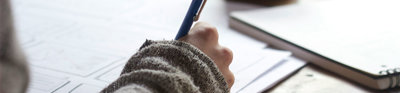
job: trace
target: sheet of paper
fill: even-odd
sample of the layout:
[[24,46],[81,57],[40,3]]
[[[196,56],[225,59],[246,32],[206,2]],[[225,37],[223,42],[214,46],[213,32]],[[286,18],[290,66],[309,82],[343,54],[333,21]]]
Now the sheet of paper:
[[111,70],[111,71],[105,73],[99,77],[97,78],[100,80],[108,82],[112,82],[117,79],[118,79],[118,78],[120,75],[123,69],[124,65],[125,64],[120,64],[122,65],[119,65]]
[[295,71],[304,66],[306,63],[305,61],[292,57],[290,57],[286,59],[281,61],[280,63],[276,64],[268,70],[264,71],[262,75],[259,75],[259,76],[244,87],[237,91],[239,93],[251,93],[262,92],[262,91],[272,87],[280,81],[284,79]]
[[70,93],[97,93],[99,92],[104,88],[99,86],[94,85],[82,84],[78,86],[69,92]]
[[30,93],[48,93],[52,92],[57,89],[69,83],[68,78],[68,77],[59,76],[55,75],[49,75],[42,72],[39,72],[35,71],[30,73],[35,73],[31,75],[31,80],[28,91]]
[[[233,72],[235,76],[235,83],[232,87],[231,90],[232,92],[236,92],[243,88],[250,83],[264,72],[270,69],[274,69],[272,67],[277,64],[278,64],[285,59],[291,55],[291,53],[286,51],[275,50],[271,49],[263,49],[265,50],[253,51],[239,52],[240,56],[236,57],[240,60],[236,61],[233,61],[233,62],[230,67],[230,68]],[[254,60],[253,56],[259,56],[259,58]]]
[[28,59],[31,65],[38,67],[55,70],[66,73],[74,74],[82,76],[87,76],[92,73],[120,59],[122,59],[122,57],[118,57],[113,55],[107,55],[106,53],[96,52],[84,50],[80,50],[69,47],[66,47],[61,44],[39,44],[39,45],[32,47],[27,48],[25,52],[28,56]]

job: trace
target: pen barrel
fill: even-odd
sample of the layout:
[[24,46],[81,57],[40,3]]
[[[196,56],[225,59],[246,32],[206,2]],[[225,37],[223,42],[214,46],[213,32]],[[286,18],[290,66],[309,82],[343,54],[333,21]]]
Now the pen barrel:
[[198,12],[203,0],[193,0],[191,3],[191,4],[182,23],[178,32],[175,38],[175,40],[177,40],[182,37],[188,34],[189,31],[193,23],[195,17],[197,13]]

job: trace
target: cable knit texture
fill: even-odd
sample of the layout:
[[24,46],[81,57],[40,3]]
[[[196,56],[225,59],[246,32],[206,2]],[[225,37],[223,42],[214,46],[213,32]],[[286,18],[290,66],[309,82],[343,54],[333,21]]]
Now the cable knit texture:
[[154,93],[228,93],[229,91],[228,86],[221,73],[211,59],[198,49],[191,45],[187,43],[178,41],[155,41],[147,40],[142,46],[136,54],[131,57],[131,58],[126,64],[122,72],[120,77],[106,88],[102,90],[102,93],[130,93],[134,92],[147,93],[147,92]]

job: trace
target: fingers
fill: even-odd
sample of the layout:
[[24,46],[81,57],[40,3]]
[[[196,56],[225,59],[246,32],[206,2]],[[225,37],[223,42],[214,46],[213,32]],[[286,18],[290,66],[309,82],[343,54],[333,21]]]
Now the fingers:
[[231,50],[225,47],[220,46],[218,43],[218,33],[217,29],[213,26],[207,23],[203,22],[198,22],[191,30],[188,35],[180,39],[180,40],[188,42],[195,46],[201,50],[205,53],[211,58],[215,61],[218,66],[224,67],[228,68],[228,67],[231,63],[233,58],[233,54]]
[[235,79],[234,75],[230,70],[226,69],[228,71],[221,71],[226,73],[223,74],[226,81],[230,89],[232,87],[235,81]]
[[203,22],[199,22],[195,24],[195,25],[187,35],[179,39],[181,41],[187,42],[193,45],[201,50],[207,54],[209,51],[213,51],[210,49],[214,49],[218,47],[215,46],[219,46],[218,43],[218,33],[217,29],[213,26],[207,23]]
[[181,41],[187,42],[193,45],[199,49],[212,59],[217,66],[219,70],[220,70],[229,86],[230,87],[233,85],[234,81],[234,77],[233,73],[229,70],[229,66],[231,63],[233,59],[233,54],[231,50],[229,48],[225,47],[219,45],[218,40],[218,33],[217,29],[213,26],[207,23],[203,22],[199,22],[194,25],[194,27],[190,30],[189,34],[179,39]]
[[194,36],[198,38],[196,39],[200,39],[203,42],[205,42],[209,44],[216,45],[214,44],[218,44],[218,32],[216,28],[216,27],[213,26],[207,23],[203,22],[198,22],[189,33],[189,35],[193,35]]
[[228,48],[220,46],[221,48],[217,51],[219,51],[218,56],[220,60],[221,61],[217,61],[217,63],[216,63],[219,69],[222,73],[225,79],[228,84],[229,88],[231,88],[234,83],[235,80],[234,75],[229,69],[229,65],[231,64],[233,59],[233,55],[232,51]]
[[232,63],[233,57],[233,53],[229,48],[225,47],[221,47],[220,52],[221,59],[222,57],[223,59],[224,64],[222,65],[227,66],[228,66]]

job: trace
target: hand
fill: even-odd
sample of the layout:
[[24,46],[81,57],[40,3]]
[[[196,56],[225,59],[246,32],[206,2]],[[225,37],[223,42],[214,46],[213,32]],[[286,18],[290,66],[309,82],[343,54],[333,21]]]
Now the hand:
[[188,35],[185,36],[179,39],[181,41],[187,42],[193,45],[199,49],[212,59],[222,73],[225,79],[229,86],[229,88],[233,85],[234,81],[234,76],[230,70],[229,71],[229,66],[231,63],[233,58],[233,54],[231,50],[225,47],[219,45],[218,40],[218,33],[216,28],[204,22],[199,22],[189,31]]

